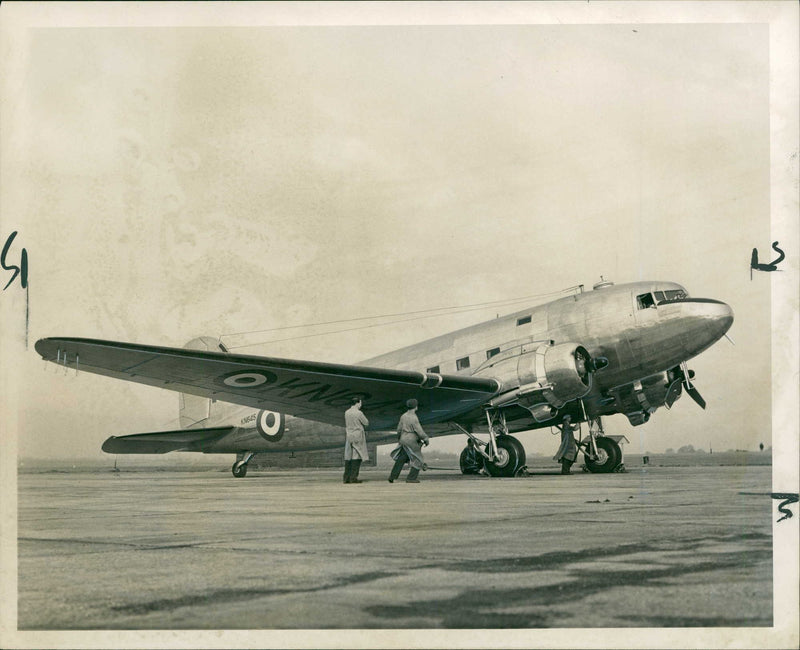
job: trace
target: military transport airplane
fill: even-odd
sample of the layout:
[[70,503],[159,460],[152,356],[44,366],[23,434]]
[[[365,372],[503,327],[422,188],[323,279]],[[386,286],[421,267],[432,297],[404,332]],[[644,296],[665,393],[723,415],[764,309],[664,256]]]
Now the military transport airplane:
[[[462,433],[475,441],[487,472],[493,476],[513,476],[525,468],[525,449],[512,433],[556,425],[568,413],[574,422],[588,423],[588,435],[578,442],[590,472],[611,472],[621,463],[620,447],[603,432],[601,417],[622,412],[634,426],[644,424],[661,405],[669,409],[685,390],[703,409],[707,406],[692,382],[694,374],[685,363],[722,338],[733,323],[732,308],[716,299],[691,298],[680,284],[653,281],[617,285],[603,281],[586,291],[417,343],[354,365],[232,354],[215,339],[202,336],[181,349],[79,338],[44,338],[34,346],[43,359],[72,368],[180,392],[180,430],[108,437],[101,448],[106,452],[143,454],[188,451],[238,454],[232,469],[234,477],[245,477],[248,462],[258,453],[332,449],[344,445],[343,414],[354,396],[362,396],[369,421],[368,444],[394,441],[395,426],[408,398],[418,399],[418,416],[431,437]],[[466,447],[462,456],[462,471],[469,473],[475,467],[465,463]]]

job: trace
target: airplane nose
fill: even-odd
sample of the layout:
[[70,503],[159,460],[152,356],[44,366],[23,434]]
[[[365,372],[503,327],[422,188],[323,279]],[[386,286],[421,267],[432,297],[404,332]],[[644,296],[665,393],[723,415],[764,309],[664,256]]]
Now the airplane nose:
[[720,301],[715,301],[709,304],[709,310],[708,318],[710,322],[709,327],[717,332],[717,337],[720,338],[729,330],[732,325],[734,318],[733,309],[727,304]]
[[712,318],[720,330],[720,336],[724,335],[730,328],[734,320],[734,316],[732,308],[727,304],[721,301],[716,304],[716,312],[718,313],[712,315]]
[[688,326],[686,333],[688,346],[692,355],[698,354],[712,345],[723,336],[730,328],[734,319],[733,309],[724,302],[712,299],[688,299],[683,305],[684,316]]

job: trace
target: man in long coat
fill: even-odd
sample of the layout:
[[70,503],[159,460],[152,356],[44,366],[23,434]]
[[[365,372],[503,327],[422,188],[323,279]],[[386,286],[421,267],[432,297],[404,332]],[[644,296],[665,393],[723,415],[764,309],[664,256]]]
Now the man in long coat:
[[369,460],[369,454],[366,441],[365,427],[369,424],[368,420],[361,410],[362,402],[361,398],[355,397],[352,405],[345,413],[346,438],[344,452],[345,465],[343,479],[343,483],[363,483],[358,478],[360,467],[363,460]]
[[391,484],[397,479],[405,463],[409,463],[410,469],[406,479],[406,483],[419,483],[418,476],[420,470],[424,468],[424,461],[420,446],[429,444],[429,438],[423,429],[416,414],[418,403],[416,399],[409,399],[406,404],[408,410],[401,416],[397,429],[398,437],[398,445],[390,454],[395,461],[388,480]]
[[578,425],[571,425],[571,415],[565,415],[562,422],[561,429],[561,443],[556,455],[552,458],[562,464],[561,474],[571,474],[570,469],[577,457],[578,448],[572,431],[579,429]]

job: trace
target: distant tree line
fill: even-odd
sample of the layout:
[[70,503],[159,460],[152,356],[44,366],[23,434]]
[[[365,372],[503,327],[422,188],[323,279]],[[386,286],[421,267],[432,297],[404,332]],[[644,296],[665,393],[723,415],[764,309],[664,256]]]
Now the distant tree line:
[[[689,444],[681,447],[676,452],[674,448],[667,448],[664,453],[667,454],[673,454],[677,453],[681,454],[688,453],[707,453],[703,448],[694,448],[694,445]],[[749,450],[737,449],[728,448],[725,453],[745,453]],[[769,446],[765,451],[771,451],[773,447]],[[759,448],[764,451],[763,445]]]

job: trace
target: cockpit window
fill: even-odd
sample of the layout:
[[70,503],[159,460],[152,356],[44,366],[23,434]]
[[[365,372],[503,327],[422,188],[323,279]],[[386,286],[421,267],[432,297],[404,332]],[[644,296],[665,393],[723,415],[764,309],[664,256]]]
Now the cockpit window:
[[639,309],[655,308],[655,301],[651,293],[645,293],[637,296],[637,304]]
[[654,299],[654,304],[651,304],[650,294],[643,294],[637,297],[639,309],[643,309],[667,302],[671,302],[683,300],[689,297],[686,291],[682,289],[675,290],[655,291],[651,295]]
[[665,299],[668,301],[675,301],[684,299],[688,297],[688,294],[683,290],[670,290],[665,292]]

